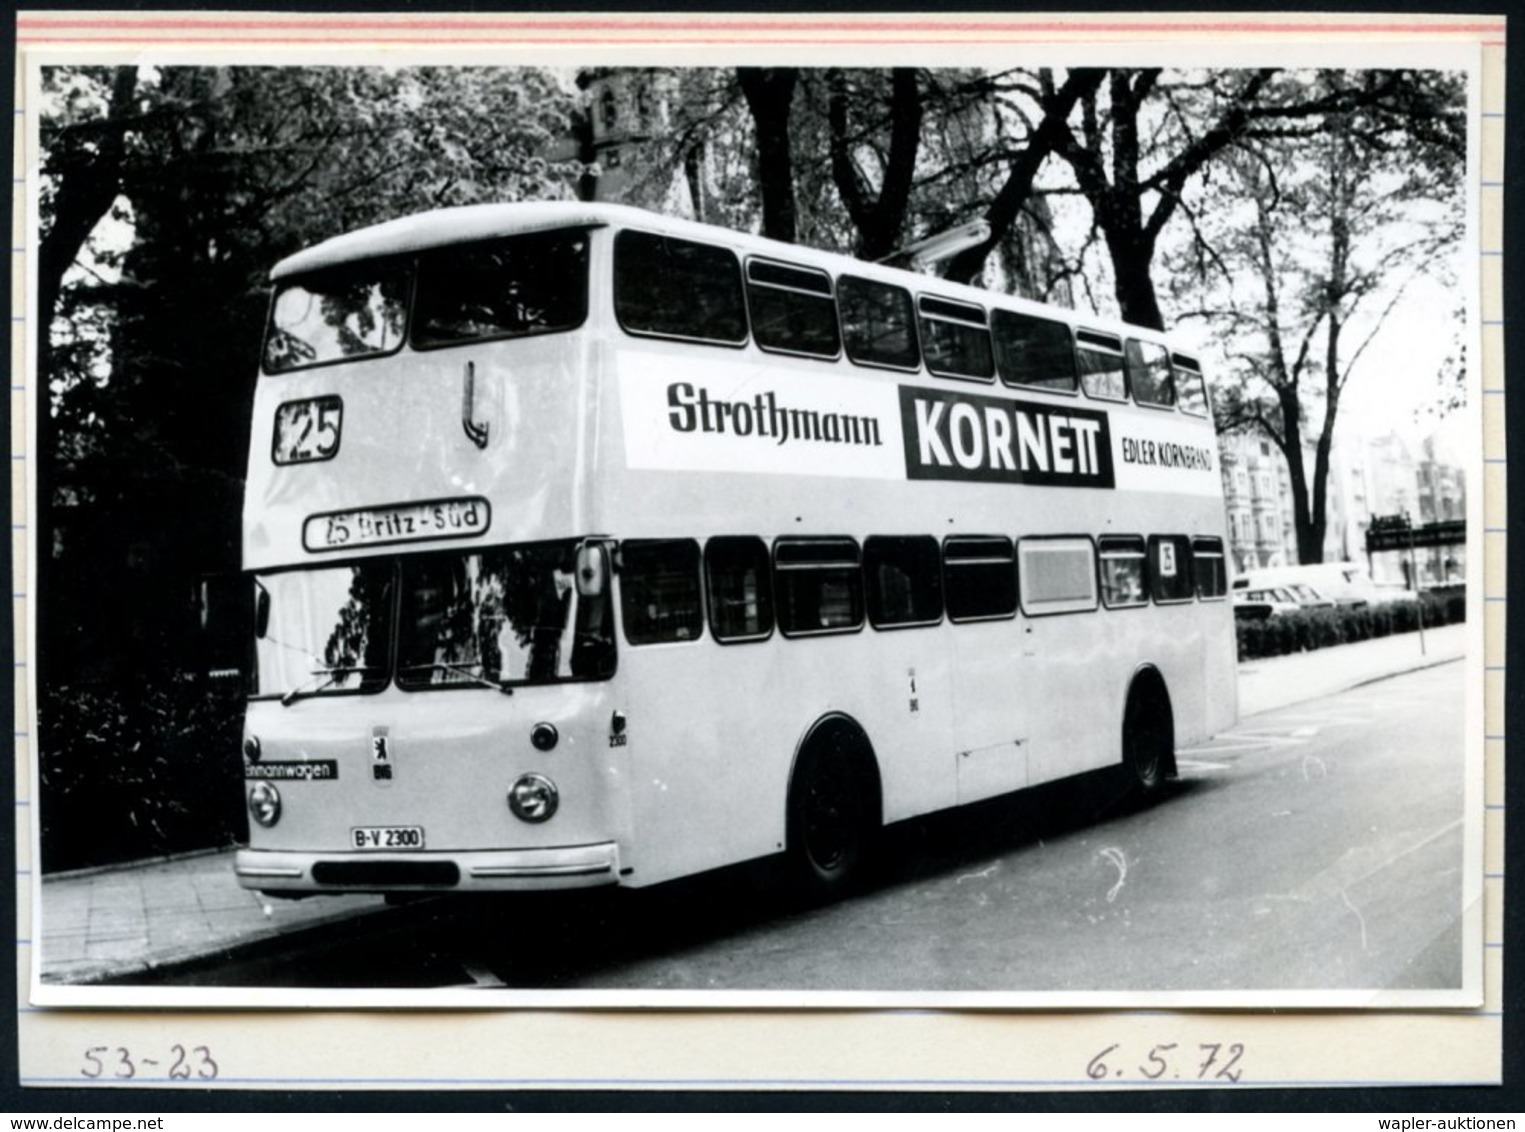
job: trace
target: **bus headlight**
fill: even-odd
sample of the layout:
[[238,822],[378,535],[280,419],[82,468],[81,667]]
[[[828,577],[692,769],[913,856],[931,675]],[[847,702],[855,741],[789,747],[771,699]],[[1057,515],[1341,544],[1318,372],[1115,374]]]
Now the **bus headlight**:
[[515,816],[529,823],[539,823],[549,820],[555,813],[559,804],[559,794],[554,782],[539,774],[525,774],[514,782],[508,794],[508,805]]
[[259,782],[249,789],[248,807],[251,815],[262,827],[273,827],[278,821],[281,814],[281,799],[278,791],[270,782]]

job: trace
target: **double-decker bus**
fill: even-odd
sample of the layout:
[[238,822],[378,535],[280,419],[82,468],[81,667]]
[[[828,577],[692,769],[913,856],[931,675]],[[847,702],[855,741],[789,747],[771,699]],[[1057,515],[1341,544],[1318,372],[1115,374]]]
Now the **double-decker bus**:
[[273,894],[465,892],[651,884],[744,860],[785,853],[801,885],[829,895],[848,885],[881,826],[1108,766],[1147,796],[1175,771],[1175,748],[1230,725],[1235,713],[1235,642],[1226,582],[1222,486],[1200,364],[1160,335],[903,271],[616,205],[528,202],[429,212],[339,236],[278,263],[255,398],[242,554],[255,594],[253,677],[243,749],[252,837],[235,861],[241,884]]

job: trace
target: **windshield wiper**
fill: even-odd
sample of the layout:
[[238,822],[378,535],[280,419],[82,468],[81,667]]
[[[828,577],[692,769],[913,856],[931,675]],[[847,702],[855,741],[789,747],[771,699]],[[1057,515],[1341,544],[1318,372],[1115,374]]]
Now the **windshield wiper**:
[[338,667],[314,669],[312,674],[315,679],[291,689],[282,696],[280,701],[283,706],[288,706],[300,698],[317,694],[332,686],[345,676],[357,673],[372,671],[370,666],[336,666]]
[[403,670],[411,672],[435,669],[444,670],[464,677],[483,686],[495,689],[505,695],[512,695],[514,691],[513,687],[504,682],[494,680],[472,670],[468,667],[447,662],[435,662],[431,664],[408,666]]

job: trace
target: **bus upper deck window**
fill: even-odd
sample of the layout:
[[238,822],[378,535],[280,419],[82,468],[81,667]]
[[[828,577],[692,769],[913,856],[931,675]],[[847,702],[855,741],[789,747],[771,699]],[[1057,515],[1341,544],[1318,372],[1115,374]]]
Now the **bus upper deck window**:
[[739,266],[735,255],[726,248],[626,229],[615,236],[615,312],[622,327],[629,333],[684,338],[729,345],[742,345],[747,339],[747,322]]
[[1208,400],[1200,366],[1194,359],[1178,353],[1171,355],[1172,367],[1174,371],[1180,406],[1185,412],[1204,417],[1208,410]]
[[994,375],[994,361],[985,311],[977,305],[924,295],[919,297],[919,324],[927,369],[935,375],[989,381]]
[[1125,354],[1129,382],[1137,403],[1161,407],[1172,407],[1176,402],[1176,389],[1168,350],[1159,344],[1129,338],[1126,343]]
[[911,370],[918,368],[920,359],[912,300],[908,291],[896,286],[844,274],[837,282],[837,296],[846,354],[856,364]]
[[411,265],[398,261],[375,261],[295,278],[281,284],[272,303],[264,347],[264,370],[274,374],[326,363],[388,354],[402,347],[412,273]]
[[1127,390],[1122,342],[1115,336],[1081,329],[1076,334],[1076,352],[1081,374],[1082,385],[1087,395],[1096,398],[1121,401],[1127,399]]
[[747,294],[754,340],[762,349],[829,359],[835,359],[840,351],[836,307],[833,301],[830,276],[824,271],[753,259],[747,262]]
[[448,246],[421,255],[412,343],[418,348],[430,348],[477,340],[528,336],[578,328],[585,321],[588,307],[588,235],[582,230],[524,234],[480,244]]
[[1074,392],[1077,387],[1076,360],[1070,329],[1062,322],[1038,318],[1001,309],[992,311],[991,328],[998,371],[1003,382],[1008,385],[1033,387],[1061,392]]
[[703,621],[699,577],[699,547],[693,540],[628,540],[621,546],[621,610],[626,640],[633,645],[695,640],[702,632]]

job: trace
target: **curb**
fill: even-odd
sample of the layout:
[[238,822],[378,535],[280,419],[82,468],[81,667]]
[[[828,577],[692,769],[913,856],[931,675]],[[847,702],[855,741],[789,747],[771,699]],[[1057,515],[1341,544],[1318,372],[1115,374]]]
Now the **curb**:
[[96,876],[127,871],[133,871],[188,860],[234,852],[239,846],[230,845],[221,847],[190,850],[177,853],[136,859],[126,861],[41,874],[41,883],[86,879]]

